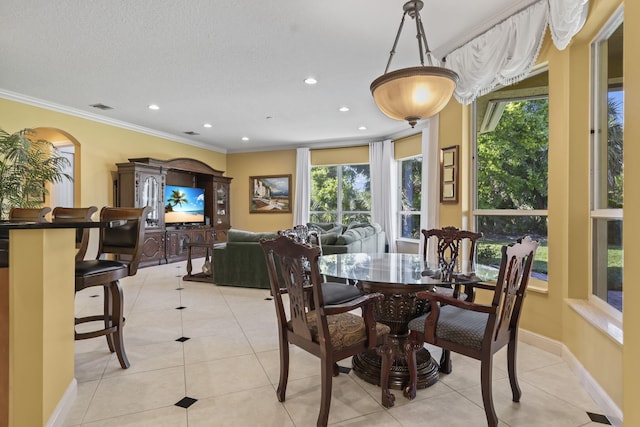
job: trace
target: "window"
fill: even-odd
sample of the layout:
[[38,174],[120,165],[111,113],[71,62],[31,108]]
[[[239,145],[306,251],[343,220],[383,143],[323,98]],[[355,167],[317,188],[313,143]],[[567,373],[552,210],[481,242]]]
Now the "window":
[[347,224],[354,222],[371,222],[371,198],[369,165],[339,165],[337,166],[319,166],[311,168],[311,189],[310,222],[335,222]]
[[474,172],[475,194],[473,217],[476,230],[483,232],[484,237],[477,246],[478,263],[499,266],[501,258],[500,247],[526,235],[530,235],[541,242],[537,252],[532,272],[532,276],[547,280],[547,221],[548,169],[548,72],[545,71],[511,86],[502,88],[477,99],[475,103],[475,165]]
[[604,306],[622,312],[623,285],[622,281],[623,261],[623,248],[622,235],[623,217],[622,213],[623,203],[623,105],[624,99],[622,66],[623,56],[623,16],[619,11],[592,44],[592,133],[591,221],[592,227],[592,300],[605,302]]
[[398,182],[400,183],[399,200],[399,225],[398,230],[400,230],[399,237],[409,239],[420,240],[421,208],[422,180],[422,156],[418,156],[399,161],[399,170],[400,176]]

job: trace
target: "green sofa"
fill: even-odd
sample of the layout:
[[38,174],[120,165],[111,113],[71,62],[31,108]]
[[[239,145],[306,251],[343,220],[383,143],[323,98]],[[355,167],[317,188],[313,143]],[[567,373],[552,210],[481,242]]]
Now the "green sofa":
[[[214,247],[213,258],[213,264],[214,284],[219,285],[269,289],[270,287],[265,258],[259,242],[261,238],[273,239],[277,236],[277,232],[253,232],[235,229],[229,229],[227,236],[227,244]],[[320,233],[323,254],[331,254],[353,252],[361,252],[376,253],[385,251],[385,234],[378,224],[354,224],[347,226],[332,223],[322,224],[314,224],[310,223],[309,226]]]
[[227,243],[214,248],[213,255],[213,265],[214,283],[219,285],[270,289],[270,285],[264,253],[259,243],[260,238],[272,239],[277,237],[277,232],[253,232],[235,229],[229,229],[227,235]]

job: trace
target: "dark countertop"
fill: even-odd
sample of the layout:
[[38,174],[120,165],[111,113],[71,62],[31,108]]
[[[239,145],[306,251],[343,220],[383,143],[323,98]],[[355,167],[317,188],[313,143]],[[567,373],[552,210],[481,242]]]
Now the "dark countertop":
[[68,228],[91,228],[114,227],[124,225],[125,221],[123,220],[107,221],[89,221],[47,222],[28,222],[20,221],[0,220],[0,231],[4,230],[27,229],[45,229]]

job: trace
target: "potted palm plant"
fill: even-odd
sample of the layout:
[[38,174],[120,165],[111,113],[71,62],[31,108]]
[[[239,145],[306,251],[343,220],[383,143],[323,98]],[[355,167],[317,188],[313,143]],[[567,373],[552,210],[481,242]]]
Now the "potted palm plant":
[[73,179],[63,171],[69,164],[67,159],[56,154],[55,148],[51,142],[37,138],[36,132],[30,129],[24,129],[11,134],[0,128],[0,219],[5,219],[11,207],[36,208],[43,204],[43,196],[49,193],[45,184],[50,183],[60,182],[64,179]]

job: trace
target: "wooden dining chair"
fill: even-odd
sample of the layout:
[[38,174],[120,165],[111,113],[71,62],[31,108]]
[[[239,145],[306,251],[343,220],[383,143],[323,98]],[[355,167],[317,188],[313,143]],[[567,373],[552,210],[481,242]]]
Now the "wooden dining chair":
[[[475,251],[478,240],[483,237],[482,233],[459,229],[452,226],[447,226],[440,229],[421,230],[424,237],[423,258],[427,263],[430,257],[435,256],[436,267],[441,270],[441,274],[448,275],[450,281],[454,274],[474,270],[475,260]],[[457,284],[452,286],[449,294],[456,298],[462,298],[469,302],[473,302],[475,298],[475,287]],[[450,373],[452,368],[449,350],[443,350],[440,358],[439,367],[440,372]],[[461,296],[461,286],[463,288]]]
[[[91,206],[87,208],[75,208],[57,207],[52,210],[52,222],[74,222],[91,221],[91,217],[97,210],[97,206]],[[77,249],[75,260],[77,262],[84,260],[88,246],[90,234],[90,228],[78,228],[76,231],[76,251]]]
[[[316,356],[321,359],[321,390],[320,409],[316,426],[323,427],[327,425],[331,400],[332,377],[339,374],[336,362],[364,351],[385,345],[385,338],[391,329],[387,326],[374,321],[373,304],[383,296],[378,293],[367,294],[343,304],[335,305],[325,304],[323,294],[319,285],[322,281],[318,265],[320,247],[296,242],[284,236],[279,236],[272,240],[260,239],[266,257],[271,289],[275,304],[279,333],[280,367],[279,381],[276,393],[280,403],[285,401],[289,370],[289,344],[295,345]],[[388,390],[388,378],[381,378],[382,395],[383,403],[393,401],[393,397]],[[310,307],[305,293],[310,287],[313,295],[313,308]],[[391,364],[391,353],[383,350],[384,363]],[[285,292],[288,294],[288,311],[282,297]],[[357,309],[363,310],[361,317],[349,312]]]
[[[100,336],[106,336],[108,346],[111,352],[115,352],[122,368],[126,370],[130,365],[125,352],[122,330],[124,326],[124,295],[119,280],[136,274],[141,255],[141,249],[144,233],[144,223],[151,208],[121,208],[103,207],[100,213],[100,221],[110,222],[115,221],[124,221],[124,225],[113,227],[105,227],[100,229],[99,247],[97,256],[95,260],[83,260],[75,263],[75,291],[78,292],[89,287],[100,286],[104,287],[104,306],[102,314],[80,317],[75,319],[75,325],[99,321],[104,323],[102,328],[81,332],[75,331],[75,339],[79,340],[92,338]],[[105,259],[105,257],[115,257],[118,259]]]
[[416,352],[425,342],[481,361],[481,383],[482,395],[488,426],[495,427],[499,424],[493,403],[492,382],[493,355],[504,346],[508,347],[507,353],[508,371],[513,401],[518,402],[522,394],[518,384],[516,364],[519,320],[534,258],[539,243],[527,236],[510,245],[502,247],[502,259],[497,282],[493,285],[479,283],[473,286],[493,290],[493,298],[490,305],[473,303],[436,292],[419,292],[416,296],[430,300],[431,311],[409,322],[409,343],[406,356],[410,372],[410,384],[405,390],[405,396],[415,398],[417,377]]
[[46,222],[45,216],[51,211],[51,207],[46,207],[42,208],[11,208],[9,212],[9,219],[15,221],[38,222]]
[[[423,258],[426,262],[430,262],[433,255],[437,256],[436,262],[438,268],[442,270],[442,274],[449,274],[462,273],[468,271],[473,271],[475,263],[475,251],[478,240],[483,237],[483,233],[459,229],[452,226],[447,226],[440,229],[422,229],[421,231],[424,237],[423,254]],[[469,294],[465,292],[464,298],[469,301],[473,301],[474,298],[473,289],[468,289]],[[455,285],[453,293],[456,298],[460,296],[460,287]]]
[[[356,286],[351,284],[332,281],[327,281],[324,275],[321,287],[323,295],[324,303],[328,305],[339,304],[352,300],[359,297],[363,294],[362,290]],[[278,234],[289,238],[297,242],[314,245],[320,247],[320,257],[322,254],[321,234],[316,230],[311,229],[305,225],[297,225],[291,229],[279,230]],[[312,298],[309,303],[313,303]]]

